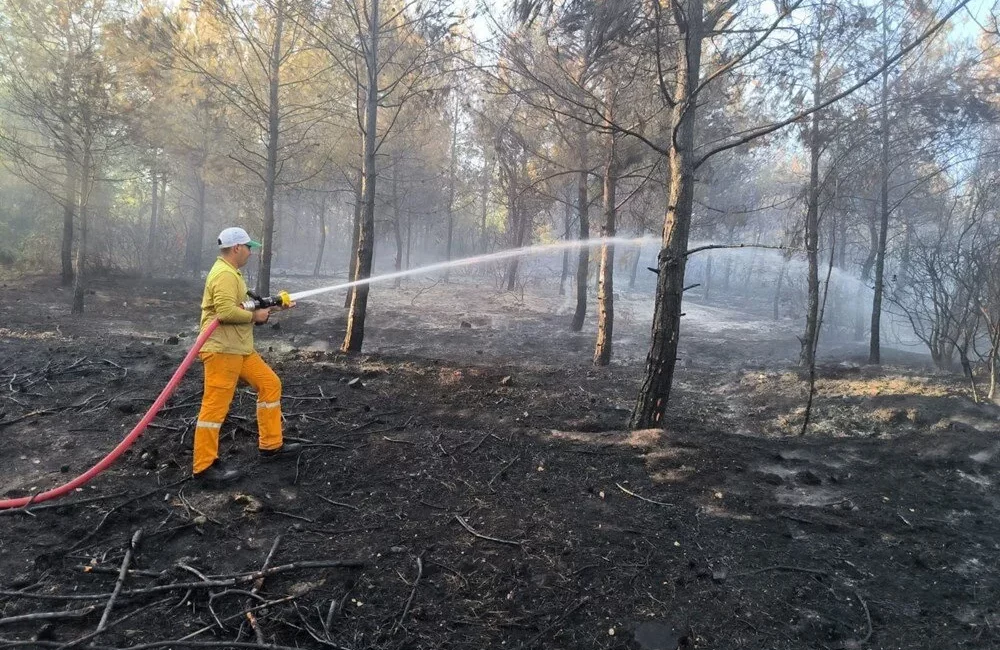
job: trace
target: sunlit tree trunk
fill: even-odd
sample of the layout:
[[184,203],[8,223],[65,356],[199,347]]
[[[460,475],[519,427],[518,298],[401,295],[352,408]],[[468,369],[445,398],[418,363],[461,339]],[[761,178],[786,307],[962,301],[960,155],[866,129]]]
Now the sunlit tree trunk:
[[679,2],[686,16],[683,54],[676,73],[674,100],[676,104],[672,112],[671,121],[674,137],[669,139],[669,196],[657,266],[658,272],[650,351],[647,356],[645,371],[630,422],[632,429],[662,426],[675,368],[680,326],[683,286],[693,206],[695,178],[695,129],[697,110],[694,93],[699,84],[704,13],[702,0]]
[[[612,356],[614,321],[614,257],[615,249],[613,244],[605,243],[601,248],[600,269],[599,273],[597,303],[598,313],[598,328],[594,359],[595,365],[609,365]],[[617,143],[614,134],[610,134],[603,186],[603,204],[604,222],[602,226],[602,237],[611,238],[616,235],[616,190],[618,179]],[[607,119],[610,124],[613,120],[612,110],[613,97],[609,90],[607,101]]]

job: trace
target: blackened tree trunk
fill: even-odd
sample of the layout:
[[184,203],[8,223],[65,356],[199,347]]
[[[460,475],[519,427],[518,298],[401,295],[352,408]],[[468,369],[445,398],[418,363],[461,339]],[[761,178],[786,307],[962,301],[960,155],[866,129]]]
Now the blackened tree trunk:
[[142,275],[147,278],[153,276],[155,263],[154,259],[156,250],[156,236],[158,224],[159,206],[158,194],[159,190],[159,177],[155,169],[155,155],[154,158],[154,167],[150,173],[152,181],[151,214],[147,244],[145,262]]
[[631,290],[635,288],[642,249],[641,244],[638,244],[634,252],[634,256],[631,258],[629,288]]
[[[452,134],[450,152],[447,212],[446,255],[446,261],[452,261],[453,247],[454,217],[454,207],[456,176],[457,150],[458,110],[458,96],[456,92],[452,117]],[[443,278],[446,283],[449,278],[451,269],[446,269]]]
[[195,199],[194,220],[192,226],[189,230],[186,245],[186,264],[194,278],[200,275],[202,260],[202,247],[204,242],[206,185],[200,168],[195,171]]
[[773,320],[778,321],[780,317],[780,304],[784,279],[787,273],[788,261],[786,258],[782,263],[780,267],[773,299]]
[[[809,150],[810,156],[810,171],[805,224],[805,240],[808,265],[807,278],[807,308],[805,330],[800,340],[800,365],[810,369],[815,361],[816,340],[819,330],[819,314],[820,292],[818,273],[819,207],[819,168],[821,152],[820,131],[820,111],[815,109],[810,118]],[[824,55],[823,49],[822,2],[819,9],[820,14],[815,20],[815,48],[812,66],[813,98],[813,108],[818,110],[821,100],[821,62]]]
[[88,237],[88,205],[93,186],[93,156],[92,152],[93,142],[89,111],[84,109],[83,114],[84,134],[82,140],[83,158],[80,170],[80,190],[78,196],[77,210],[79,217],[79,235],[75,259],[73,300],[71,312],[78,315],[84,312],[88,277],[86,272]]
[[702,291],[703,300],[707,301],[710,300],[713,281],[713,268],[714,256],[710,250],[706,252],[707,257],[705,263],[705,267],[703,287],[703,293]]
[[679,3],[687,15],[683,25],[683,54],[678,66],[671,123],[673,137],[669,138],[669,195],[662,236],[662,245],[657,262],[658,271],[650,350],[647,356],[645,371],[630,422],[632,429],[662,426],[675,368],[681,316],[682,296],[694,195],[695,173],[695,124],[697,109],[695,89],[699,86],[704,13],[702,0],[689,0]]
[[[888,201],[889,181],[889,160],[888,83],[888,67],[883,67],[881,78],[879,117],[880,127],[880,149],[879,172],[880,180],[878,244],[876,250],[874,273],[874,294],[872,306],[869,357],[869,364],[880,364],[880,327],[884,285],[885,262],[889,221],[889,205]],[[882,62],[885,66],[888,54],[888,15],[887,0],[882,1]]]
[[480,252],[484,254],[488,252],[487,224],[489,196],[491,191],[493,172],[495,163],[488,158],[484,165],[481,192],[480,238]]
[[[393,175],[391,181],[391,198],[393,209],[393,228],[396,246],[396,252],[394,260],[394,269],[397,273],[401,272],[402,268],[404,252],[404,244],[402,234],[402,230],[398,189],[398,179],[399,171],[398,166],[393,166]],[[402,277],[397,277],[394,282],[394,286],[398,289],[401,285]]]
[[[578,175],[578,208],[579,230],[581,242],[590,238],[588,182],[589,178],[587,167],[588,151],[586,130],[581,129],[579,141],[580,171]],[[588,280],[590,258],[588,246],[582,245],[579,252],[578,264],[576,278],[576,290],[577,296],[576,307],[571,325],[571,330],[577,332],[582,330],[586,315]]]
[[269,61],[268,126],[264,179],[265,187],[262,248],[259,274],[257,284],[258,292],[262,295],[270,295],[270,278],[274,243],[275,207],[275,197],[277,177],[277,165],[280,127],[281,129],[279,96],[282,55],[281,46],[283,31],[285,7],[284,0],[277,0],[275,7],[275,17],[274,36]]
[[[363,214],[360,222],[356,269],[357,281],[370,278],[373,260],[375,231],[374,220],[376,169],[376,134],[379,93],[378,80],[378,56],[380,23],[379,0],[372,0],[368,20],[368,42],[365,54],[367,85],[366,90],[362,180]],[[362,349],[369,288],[366,283],[353,288],[345,338],[341,348],[345,352],[357,352]]]
[[[566,281],[569,275],[570,257],[570,251],[567,249],[563,251],[561,275],[560,274],[559,295],[561,296],[565,295],[565,287]],[[568,196],[564,204],[564,240],[568,242],[572,236],[571,228],[572,222],[572,212],[573,206]]]
[[322,195],[319,213],[317,216],[319,243],[318,250],[313,272],[314,277],[319,275],[321,271],[328,231],[327,222],[327,200],[328,196],[325,191]]
[[63,286],[70,286],[74,283],[73,256],[74,220],[76,212],[77,178],[77,166],[73,158],[73,153],[67,150],[65,161],[65,173],[62,196],[63,218],[63,228],[61,248],[61,262],[62,266],[61,281]]

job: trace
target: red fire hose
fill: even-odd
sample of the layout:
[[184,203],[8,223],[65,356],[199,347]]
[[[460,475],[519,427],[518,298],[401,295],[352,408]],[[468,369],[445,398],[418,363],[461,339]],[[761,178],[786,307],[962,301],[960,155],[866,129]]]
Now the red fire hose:
[[106,469],[132,445],[145,430],[172,394],[189,368],[205,342],[218,326],[220,321],[214,319],[196,340],[181,363],[155,401],[140,421],[124,439],[104,458],[84,473],[65,484],[30,497],[0,500],[0,509],[18,508],[52,499],[66,494],[89,481]]

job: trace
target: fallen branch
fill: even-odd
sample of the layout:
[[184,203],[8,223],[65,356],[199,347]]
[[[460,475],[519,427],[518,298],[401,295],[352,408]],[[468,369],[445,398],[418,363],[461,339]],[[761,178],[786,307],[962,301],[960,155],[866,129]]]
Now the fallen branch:
[[18,615],[2,618],[0,618],[0,626],[35,621],[61,619],[81,618],[88,615],[96,610],[96,605],[92,605],[87,607],[75,610],[48,612],[42,612],[30,614]]
[[99,633],[105,629],[116,599],[120,593],[127,575],[128,571],[133,555],[142,536],[142,530],[140,527],[133,535],[128,549],[124,557],[114,589],[111,596],[108,601],[97,628],[96,632]]
[[674,504],[653,500],[635,493],[627,489],[617,482],[616,485],[620,490],[631,496],[646,502],[657,505],[667,507],[674,507]]
[[521,547],[523,543],[514,541],[497,538],[481,534],[476,531],[466,522],[464,518],[459,515],[455,515],[455,519],[469,532],[478,538],[503,544]]

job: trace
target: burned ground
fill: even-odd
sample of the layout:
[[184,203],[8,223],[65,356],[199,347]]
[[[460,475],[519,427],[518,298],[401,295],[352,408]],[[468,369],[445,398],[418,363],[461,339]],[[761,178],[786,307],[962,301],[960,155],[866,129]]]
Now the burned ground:
[[[342,295],[304,304],[259,330],[259,347],[284,380],[286,435],[306,442],[304,454],[288,462],[261,464],[256,457],[252,395],[241,388],[223,433],[222,454],[249,474],[231,489],[205,490],[186,480],[201,381],[197,364],[153,426],[119,462],[76,494],[23,511],[0,513],[0,646],[56,647],[96,630],[134,532],[143,533],[97,646],[259,643],[244,612],[251,608],[265,644],[317,648],[989,648],[997,644],[997,535],[998,410],[971,402],[964,382],[914,366],[862,367],[842,348],[823,354],[812,428],[798,437],[807,385],[791,361],[798,345],[791,324],[773,324],[719,306],[690,304],[668,427],[663,431],[625,431],[648,337],[648,298],[621,296],[614,365],[604,369],[591,366],[593,323],[578,335],[568,331],[568,308],[554,292],[499,293],[472,275],[447,284],[426,282],[373,289],[365,354],[349,357],[336,352],[343,330]],[[0,496],[24,496],[74,477],[111,449],[151,403],[193,340],[199,286],[181,283],[100,282],[83,320],[69,317],[66,295],[47,280],[26,280],[0,287]],[[60,612],[59,618],[10,621],[14,616]],[[272,573],[253,581],[271,552]]]

